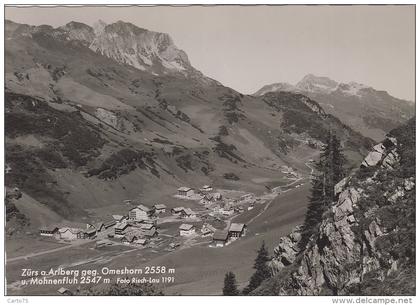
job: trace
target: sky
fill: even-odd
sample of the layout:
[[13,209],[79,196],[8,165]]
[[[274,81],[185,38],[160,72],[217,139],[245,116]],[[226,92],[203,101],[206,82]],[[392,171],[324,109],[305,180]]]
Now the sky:
[[295,84],[307,74],[311,73],[320,76],[327,76],[339,82],[347,82],[354,81],[368,85],[380,90],[385,90],[395,97],[414,100],[415,96],[415,6],[299,6],[247,6],[119,7],[28,7],[22,8],[10,7],[6,8],[5,17],[12,21],[34,25],[47,24],[57,27],[73,20],[91,25],[99,19],[109,23],[120,20],[132,23],[146,29],[170,34],[177,46],[186,52],[193,66],[205,74],[242,93],[250,95],[265,85],[278,82],[287,82]]

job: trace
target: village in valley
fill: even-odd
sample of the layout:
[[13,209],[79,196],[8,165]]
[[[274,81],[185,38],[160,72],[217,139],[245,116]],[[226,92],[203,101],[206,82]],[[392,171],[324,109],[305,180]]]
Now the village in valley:
[[[261,229],[254,230],[258,218],[266,219],[265,212],[272,208],[274,200],[281,194],[303,186],[307,176],[292,168],[284,167],[281,172],[286,176],[282,184],[272,187],[266,187],[266,191],[256,193],[238,189],[208,185],[198,187],[176,186],[158,195],[157,199],[145,198],[140,192],[132,199],[123,199],[108,208],[86,210],[86,215],[72,220],[57,219],[59,222],[41,223],[37,228],[39,232],[28,235],[28,246],[16,248],[21,254],[8,259],[9,265],[24,266],[31,262],[41,268],[55,264],[64,268],[82,268],[87,265],[108,263],[112,262],[116,265],[142,265],[166,257],[170,260],[186,253],[197,251],[214,259],[219,259],[217,253],[229,252],[249,239],[256,238],[261,234]],[[49,290],[47,286],[21,286],[18,269],[13,269],[12,283],[8,287],[17,291],[23,288],[35,291]],[[7,197],[11,200],[26,200],[27,196],[17,188],[7,190]],[[56,287],[58,294],[62,295],[79,287],[69,285],[68,287]],[[64,258],[60,253],[65,249],[75,257]],[[183,267],[170,261],[163,264],[179,269]],[[305,165],[311,169],[310,162]]]
[[187,187],[179,187],[173,198],[194,204],[195,208],[180,206],[170,208],[164,203],[157,203],[151,204],[143,203],[138,200],[124,200],[121,205],[121,210],[126,212],[116,215],[109,215],[95,222],[83,224],[53,225],[40,228],[39,233],[43,238],[50,238],[67,243],[96,240],[96,248],[119,244],[142,248],[152,248],[169,251],[198,244],[206,244],[210,247],[223,247],[240,238],[246,234],[247,227],[245,223],[234,222],[234,218],[246,211],[252,210],[256,204],[263,204],[267,201],[251,193],[229,190],[215,190],[209,185],[205,185],[197,190]]

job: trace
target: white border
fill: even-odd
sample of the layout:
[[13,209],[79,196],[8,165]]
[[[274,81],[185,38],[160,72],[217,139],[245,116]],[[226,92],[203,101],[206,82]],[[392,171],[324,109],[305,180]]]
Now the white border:
[[[38,304],[42,305],[53,304],[67,305],[76,302],[83,304],[90,302],[100,303],[102,305],[114,305],[119,303],[128,304],[132,304],[151,303],[155,305],[162,304],[192,304],[196,305],[200,303],[204,305],[217,303],[226,304],[236,303],[245,304],[254,304],[258,302],[277,304],[291,304],[295,305],[304,304],[334,304],[331,297],[220,297],[192,296],[186,297],[182,296],[148,297],[64,297],[57,296],[39,297],[4,297],[5,288],[3,279],[3,284],[0,291],[0,304]],[[254,1],[241,0],[243,1],[229,1],[223,4],[244,5],[267,4],[271,5],[280,4],[290,4],[294,5],[303,4],[371,4],[366,1],[351,1],[353,2],[339,0],[333,1],[289,1],[285,2],[277,1],[267,1],[264,3],[257,3]],[[14,1],[4,0],[3,5],[13,5],[29,6],[36,5],[40,3],[52,6],[62,3],[67,4],[72,3],[71,6],[82,6],[86,4],[95,5],[103,5],[104,1],[37,1],[22,1],[16,0]],[[2,114],[0,117],[0,125],[2,129],[0,136],[1,143],[4,143],[4,31],[4,22],[2,21],[0,28],[0,41],[2,53],[0,62],[2,87],[3,95]],[[164,1],[148,0],[141,4],[146,6],[163,4],[184,6],[192,4],[197,5],[208,5],[221,4],[223,1]],[[4,279],[4,229],[0,238],[0,258],[1,262],[0,273],[1,278]],[[4,185],[4,147],[2,146],[0,153],[0,164],[3,170],[0,176],[0,184]],[[417,4],[417,1],[406,1],[400,2],[396,1],[382,0],[379,4]],[[112,6],[124,6],[115,1],[107,1],[107,5]],[[139,5],[139,1],[125,0],[124,3],[131,5]],[[349,300],[353,299],[353,303],[357,304],[364,304],[360,302],[356,303],[359,297],[343,297]],[[4,228],[4,208],[1,212],[2,226]],[[416,22],[416,42],[418,41],[419,28]],[[393,304],[397,304],[398,297],[389,297],[388,300],[395,300]],[[374,298],[366,299],[368,304],[374,304]],[[4,6],[0,13],[0,17],[4,21]],[[418,251],[416,255],[418,267],[420,261]],[[416,93],[419,88],[417,77],[416,78]],[[419,234],[416,235],[416,243],[419,244]],[[416,44],[416,58],[418,58],[417,42]],[[418,208],[416,214],[416,219],[419,219]],[[416,59],[416,71],[418,71],[418,62]],[[418,297],[412,297],[413,304]],[[418,287],[419,282],[416,276],[416,286]],[[418,107],[416,107],[416,115],[418,115]],[[416,142],[420,137],[417,133]]]

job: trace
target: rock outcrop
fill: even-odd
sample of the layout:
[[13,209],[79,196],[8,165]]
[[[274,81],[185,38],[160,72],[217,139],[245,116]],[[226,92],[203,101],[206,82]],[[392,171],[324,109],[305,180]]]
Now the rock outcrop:
[[[409,253],[414,250],[414,234],[411,229],[414,225],[414,195],[415,177],[399,178],[405,173],[400,164],[403,145],[390,135],[386,140],[375,146],[365,159],[359,171],[339,182],[335,187],[336,200],[325,214],[317,232],[303,249],[298,248],[301,227],[296,227],[290,235],[280,238],[279,244],[275,249],[270,266],[275,276],[269,281],[277,285],[267,285],[267,287],[276,287],[275,294],[286,295],[316,295],[331,294],[338,295],[378,293],[379,284],[373,284],[386,282],[387,277],[407,271],[412,254],[394,253],[395,249]],[[397,219],[401,215],[395,215],[395,210],[407,215],[407,219]],[[387,287],[402,293],[405,288]],[[265,289],[261,287],[255,294]]]

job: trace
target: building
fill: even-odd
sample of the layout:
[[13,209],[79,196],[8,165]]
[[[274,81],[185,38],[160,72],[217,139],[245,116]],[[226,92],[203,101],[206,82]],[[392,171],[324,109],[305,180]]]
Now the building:
[[185,208],[184,211],[185,212],[181,214],[181,217],[186,218],[192,218],[196,217],[196,212],[195,212],[189,208]]
[[58,238],[66,240],[68,240],[83,239],[85,236],[83,230],[75,228],[64,227],[59,229],[57,234]]
[[136,240],[135,239],[134,244],[144,246],[147,244],[148,240],[144,238],[141,238]]
[[190,224],[182,224],[179,228],[180,232],[180,236],[189,236],[195,233],[195,229],[194,225]]
[[141,204],[133,208],[129,211],[129,218],[130,220],[139,221],[146,220],[150,218],[153,214],[153,210]]
[[194,194],[194,190],[188,187],[181,187],[179,188],[178,189],[178,195],[185,197],[188,197],[193,195]]
[[213,246],[217,247],[221,247],[225,246],[228,241],[228,235],[229,237],[228,231],[218,230],[216,230],[213,235],[213,243],[212,241]]
[[157,220],[155,219],[147,219],[142,221],[139,223],[144,224],[152,224],[156,226],[157,224]]
[[114,231],[115,229],[115,235],[124,235],[125,231],[129,226],[130,225],[126,222],[121,222],[123,223],[119,223],[115,226]]
[[96,228],[92,227],[88,228],[85,232],[85,238],[93,239],[96,238],[97,234],[97,232]]
[[143,230],[143,233],[144,237],[148,238],[148,239],[157,237],[158,236],[158,232],[154,226],[153,228],[152,228],[148,230]]
[[166,211],[166,205],[162,204],[155,204],[154,207],[155,214],[159,214],[167,212]]
[[233,239],[236,239],[241,237],[245,235],[246,231],[246,225],[241,223],[231,223],[230,227],[229,228],[229,237]]
[[208,193],[206,193],[202,198],[202,200],[206,202],[210,202],[213,201],[213,195]]
[[172,214],[178,216],[182,216],[182,214],[185,214],[184,207],[174,207],[176,208],[172,208],[171,211]]
[[154,228],[155,229],[156,229],[156,225],[153,223],[141,223],[138,227],[142,230],[150,230]]
[[39,231],[41,236],[45,236],[52,237],[58,233],[59,229],[58,227],[54,226],[48,226],[44,227],[41,227]]
[[116,220],[111,216],[110,215],[106,217],[103,222],[105,229],[107,229],[115,225],[116,224]]
[[125,244],[130,244],[140,239],[142,239],[143,235],[142,232],[141,232],[137,230],[131,230],[127,232],[126,232],[122,238],[121,237],[121,242]]
[[204,185],[200,190],[203,192],[211,192],[213,190],[212,186],[208,185]]
[[216,230],[212,225],[205,223],[204,223],[201,229],[201,233],[203,237],[205,237],[213,235],[213,234]]

